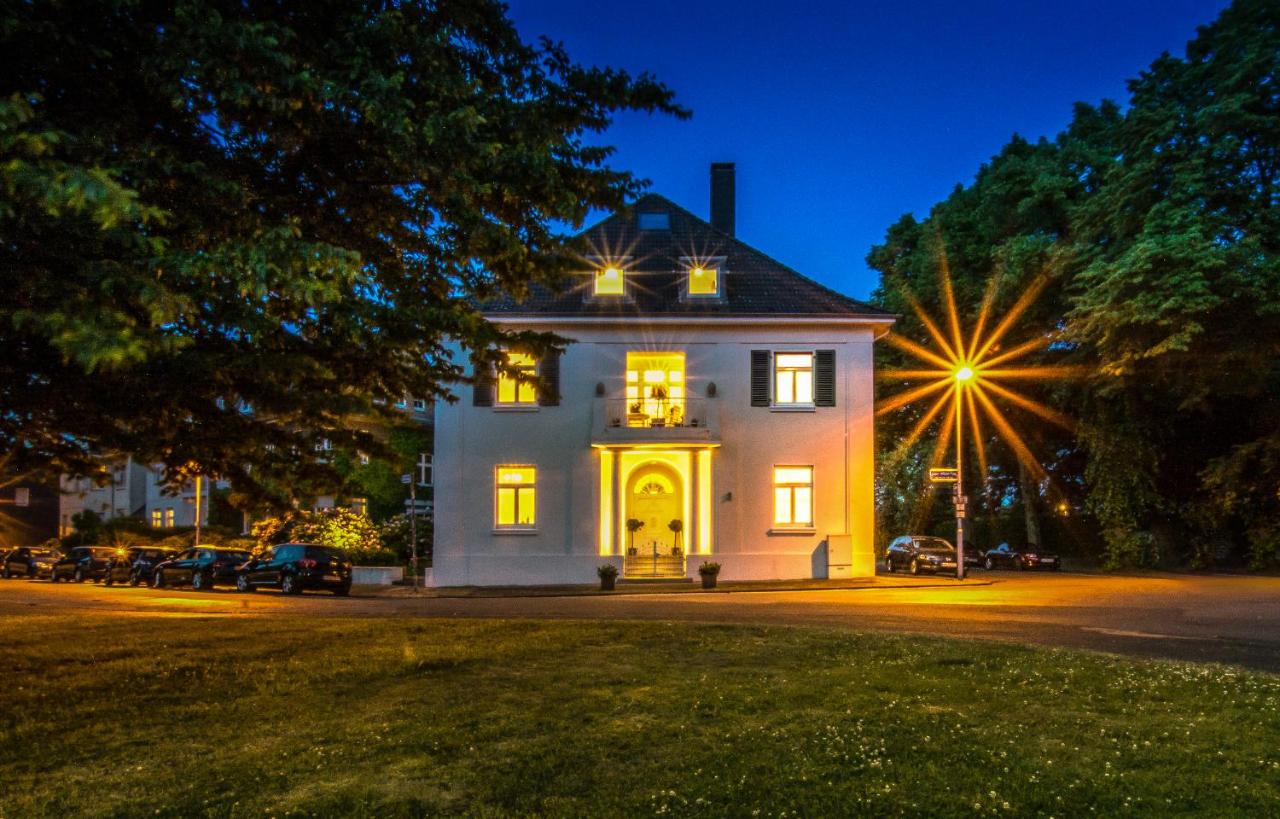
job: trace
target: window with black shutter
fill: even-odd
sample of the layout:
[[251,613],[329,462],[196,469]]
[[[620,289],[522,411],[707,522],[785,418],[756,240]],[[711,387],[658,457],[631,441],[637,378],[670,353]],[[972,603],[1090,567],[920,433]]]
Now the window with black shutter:
[[544,406],[558,406],[560,402],[560,351],[548,351],[539,364],[539,405]]
[[489,407],[494,405],[494,380],[491,368],[487,363],[472,361],[475,372],[473,384],[473,406],[480,407]]
[[751,350],[751,371],[750,376],[751,396],[750,405],[757,407],[768,407],[770,403],[770,385],[771,353],[767,350]]
[[836,401],[835,350],[816,350],[814,356],[814,405],[820,407],[835,407]]

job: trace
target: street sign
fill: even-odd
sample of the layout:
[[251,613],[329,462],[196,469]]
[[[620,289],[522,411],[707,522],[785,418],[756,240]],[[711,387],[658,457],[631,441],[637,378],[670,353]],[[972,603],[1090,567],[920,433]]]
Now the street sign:
[[408,485],[412,483],[412,474],[404,474],[400,476],[400,483]]
[[929,479],[931,483],[954,483],[958,481],[958,470],[954,468],[930,468],[929,473]]
[[420,514],[424,513],[429,514],[433,512],[433,501],[424,499],[418,499],[413,501],[407,499],[404,503],[406,511],[414,511]]

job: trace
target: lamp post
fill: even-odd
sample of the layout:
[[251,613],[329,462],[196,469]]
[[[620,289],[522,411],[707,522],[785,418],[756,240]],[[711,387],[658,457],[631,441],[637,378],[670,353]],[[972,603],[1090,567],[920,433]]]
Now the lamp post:
[[967,502],[963,491],[962,419],[963,403],[962,388],[976,376],[974,371],[969,365],[961,365],[955,372],[955,403],[956,476],[955,491],[957,568],[956,567],[956,579],[963,580],[966,574],[964,559],[965,539],[965,517],[967,513]]

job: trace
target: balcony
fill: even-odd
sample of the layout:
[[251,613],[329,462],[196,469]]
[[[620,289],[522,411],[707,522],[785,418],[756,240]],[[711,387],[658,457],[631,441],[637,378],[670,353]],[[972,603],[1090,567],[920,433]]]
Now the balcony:
[[592,443],[628,445],[649,443],[678,444],[718,443],[720,439],[717,409],[713,401],[686,399],[609,399],[599,398],[593,406]]

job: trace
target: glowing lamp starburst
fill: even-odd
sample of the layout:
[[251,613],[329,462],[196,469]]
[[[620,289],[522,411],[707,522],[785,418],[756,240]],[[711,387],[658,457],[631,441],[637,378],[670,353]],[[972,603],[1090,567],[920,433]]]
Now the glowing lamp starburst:
[[931,403],[885,463],[890,469],[943,416],[930,466],[940,465],[954,434],[958,453],[964,426],[968,426],[983,476],[988,468],[981,419],[986,419],[1036,479],[1044,477],[1046,472],[996,402],[1011,405],[1063,428],[1074,429],[1072,420],[1009,386],[1010,381],[1063,379],[1078,373],[1079,368],[1064,366],[1023,366],[1017,362],[1033,352],[1048,350],[1051,341],[1042,334],[1004,350],[999,345],[1047,284],[1048,278],[1038,279],[1025,289],[989,333],[986,326],[992,317],[996,279],[990,282],[972,333],[963,332],[946,263],[941,268],[941,286],[949,326],[947,335],[908,293],[909,304],[933,342],[926,347],[892,331],[885,339],[917,360],[924,368],[914,369],[889,368],[877,373],[878,379],[902,384],[902,389],[879,403],[875,413],[883,415],[932,397]]

